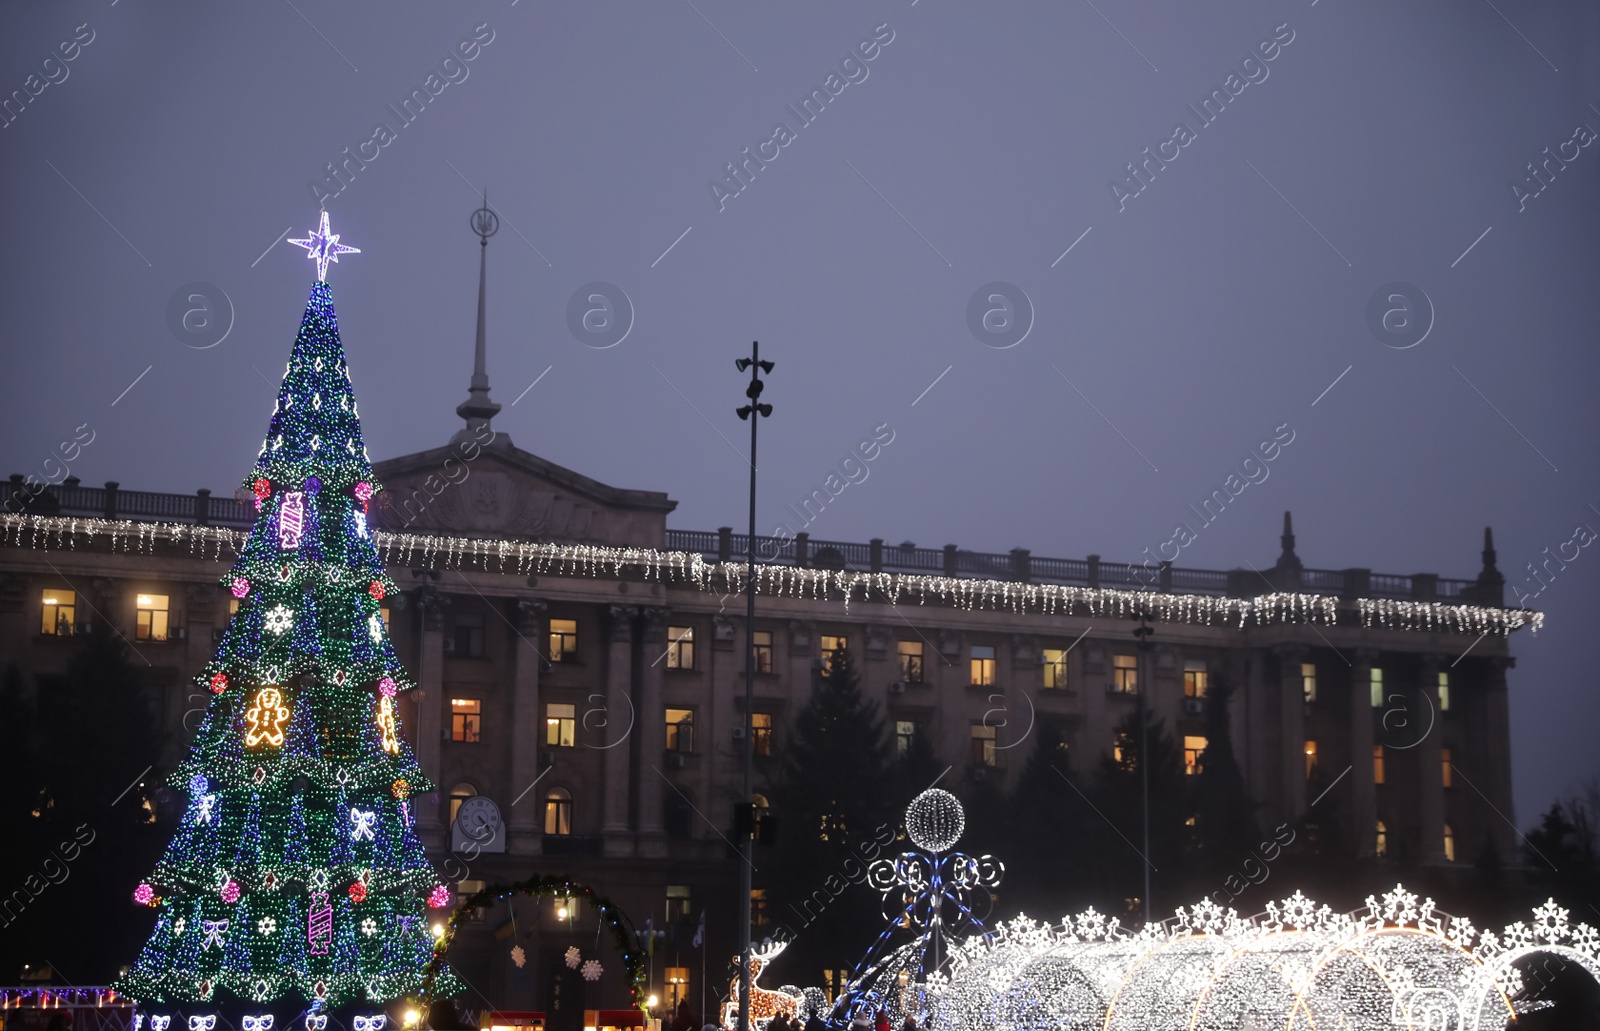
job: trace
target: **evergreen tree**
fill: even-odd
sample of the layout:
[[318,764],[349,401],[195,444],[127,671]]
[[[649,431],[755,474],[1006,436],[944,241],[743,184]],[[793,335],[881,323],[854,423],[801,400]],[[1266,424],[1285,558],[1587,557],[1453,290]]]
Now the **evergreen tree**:
[[1008,832],[1004,848],[996,852],[1006,864],[1006,875],[1002,890],[1008,914],[1022,912],[1041,917],[1075,911],[1091,904],[1104,905],[1103,901],[1086,893],[1084,830],[1098,819],[1071,778],[1066,751],[1058,730],[1047,723],[1036,728],[1033,748],[1004,807]]
[[762,858],[761,873],[773,904],[772,922],[794,936],[795,945],[784,955],[782,979],[796,983],[821,983],[822,968],[846,966],[860,956],[882,927],[878,894],[864,883],[869,857],[892,855],[899,819],[889,797],[888,745],[877,705],[863,698],[851,652],[843,649],[834,652],[815,681],[809,702],[798,712],[781,754],[781,782],[774,788],[774,812],[779,828],[778,846]]
[[[379,602],[398,591],[379,559],[366,519],[374,484],[325,272],[327,255],[340,250],[323,214],[321,229],[308,242],[320,265],[261,452],[246,486],[254,491],[260,516],[223,583],[241,603],[198,682],[214,695],[188,752],[168,782],[191,796],[172,840],[134,900],[157,909],[154,932],[119,989],[144,1004],[256,1002],[304,999],[316,1009],[380,1005],[415,991],[433,950],[424,906],[449,904],[416,836],[412,795],[432,790],[399,730],[394,696],[413,686],[393,652]],[[452,995],[457,983],[447,977],[440,995]]]
[[1212,679],[1206,694],[1204,727],[1206,747],[1200,758],[1200,769],[1194,778],[1193,800],[1195,827],[1192,844],[1197,854],[1195,868],[1208,883],[1234,870],[1257,849],[1260,839],[1252,802],[1233,749],[1230,704],[1235,689],[1227,678],[1218,675]]
[[1097,813],[1085,830],[1093,843],[1099,874],[1096,880],[1106,897],[1101,907],[1121,914],[1126,901],[1143,896],[1142,865],[1149,864],[1152,868],[1152,913],[1182,902],[1181,885],[1163,891],[1163,885],[1173,885],[1181,875],[1181,860],[1187,835],[1188,797],[1181,753],[1161,721],[1147,716],[1145,725],[1149,756],[1149,850],[1144,850],[1142,822],[1142,749],[1138,715],[1132,712],[1120,722],[1115,735],[1117,752],[1102,758],[1093,796]]

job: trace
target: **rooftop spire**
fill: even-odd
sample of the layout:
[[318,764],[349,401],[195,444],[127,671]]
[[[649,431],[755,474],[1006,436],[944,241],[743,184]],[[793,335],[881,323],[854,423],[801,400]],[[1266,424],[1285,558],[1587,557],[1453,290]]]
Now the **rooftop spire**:
[[1295,552],[1295,538],[1292,526],[1292,517],[1289,511],[1284,512],[1283,531],[1280,539],[1282,550],[1276,566],[1281,569],[1290,568],[1298,569],[1302,568],[1302,564]]
[[452,443],[473,440],[483,443],[486,429],[493,433],[490,422],[502,407],[490,399],[488,378],[486,370],[486,254],[488,238],[498,231],[498,218],[487,206],[486,190],[482,207],[472,214],[470,226],[480,238],[480,272],[473,374],[470,382],[468,399],[456,407],[457,414],[465,420],[466,426],[452,437]]

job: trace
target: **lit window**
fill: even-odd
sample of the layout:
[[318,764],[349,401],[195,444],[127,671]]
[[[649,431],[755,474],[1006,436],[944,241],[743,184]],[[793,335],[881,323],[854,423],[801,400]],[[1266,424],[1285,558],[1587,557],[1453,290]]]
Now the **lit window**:
[[565,662],[574,660],[578,653],[578,629],[576,620],[564,619],[551,619],[549,637],[549,658],[551,662]]
[[576,713],[574,704],[551,703],[546,705],[546,745],[560,747],[572,747],[575,743]]
[[459,658],[484,658],[484,648],[485,618],[480,614],[459,614],[454,618],[453,633],[453,654]]
[[973,646],[971,650],[970,667],[970,685],[975,686],[993,686],[995,682],[996,663],[994,646]]
[[673,1013],[681,1003],[689,998],[689,968],[669,966],[665,968],[665,992],[662,1003],[661,1013]]
[[1125,733],[1118,731],[1114,734],[1112,755],[1115,763],[1120,765],[1131,766],[1130,760],[1125,757],[1131,749],[1131,741]]
[[669,925],[679,921],[687,920],[691,914],[691,891],[690,886],[668,884],[666,888],[666,907],[665,912],[666,920]]
[[921,683],[924,679],[924,646],[922,641],[898,641],[897,649],[901,680],[908,683]]
[[835,653],[847,650],[847,636],[821,635],[820,640],[821,657],[823,663],[822,674],[825,678],[831,671]]
[[451,740],[456,742],[475,743],[480,741],[481,702],[477,699],[451,698],[452,723],[451,728]]
[[229,613],[230,617],[236,615],[240,606],[240,599],[236,598],[229,598]]
[[970,738],[970,759],[976,765],[991,767],[995,766],[997,761],[997,740],[995,727],[979,722],[971,725]]
[[1455,834],[1453,828],[1450,824],[1446,823],[1443,830],[1443,841],[1444,857],[1447,862],[1456,862]]
[[1378,667],[1372,667],[1369,674],[1370,682],[1370,703],[1373,708],[1382,708],[1385,703],[1383,670]]
[[457,906],[486,887],[486,881],[479,879],[464,879],[457,882],[455,888],[455,902]]
[[75,629],[75,592],[68,590],[45,589],[42,594],[41,634],[48,636],[71,636]]
[[1438,674],[1438,682],[1437,687],[1438,691],[1439,707],[1441,712],[1449,711],[1451,703],[1449,673],[1441,670]]
[[1376,822],[1375,831],[1375,854],[1380,857],[1386,856],[1388,846],[1387,831],[1386,824],[1380,820]]
[[1186,698],[1205,698],[1208,687],[1208,669],[1206,660],[1186,660],[1184,664],[1184,694]]
[[773,672],[773,636],[771,631],[755,631],[753,635],[755,666],[755,672],[769,674]]
[[1067,676],[1067,651],[1060,649],[1047,649],[1043,649],[1043,687],[1047,689],[1066,689],[1068,685]]
[[1113,690],[1118,693],[1133,694],[1138,692],[1138,685],[1137,656],[1128,654],[1114,654],[1113,659]]
[[1385,759],[1385,750],[1383,745],[1375,745],[1373,749],[1373,774],[1374,784],[1381,785],[1386,782]]
[[773,719],[770,713],[758,713],[751,713],[752,751],[755,756],[771,756],[773,744]]
[[544,809],[544,831],[545,835],[564,836],[572,835],[572,796],[566,789],[557,787],[549,790],[545,796]]
[[904,756],[908,754],[915,739],[916,725],[914,721],[906,720],[897,720],[895,724],[896,756]]
[[824,990],[826,997],[831,1004],[839,994],[844,991],[847,986],[851,971],[847,968],[830,968],[824,970]]
[[668,627],[668,643],[666,656],[668,669],[693,670],[695,666],[694,628],[690,627]]
[[1314,703],[1317,699],[1317,675],[1315,663],[1300,663],[1300,671],[1304,700],[1308,704]]
[[389,606],[380,606],[378,610],[379,617],[383,624],[386,631],[392,628],[391,619],[391,611]]
[[168,636],[168,595],[139,594],[136,598],[136,640],[147,641],[166,641]]
[[1204,736],[1192,735],[1185,735],[1183,739],[1183,749],[1185,774],[1191,776],[1200,773],[1202,768],[1201,763],[1203,754],[1207,746],[1207,740]]
[[1316,740],[1306,740],[1304,744],[1305,766],[1305,774],[1308,780],[1316,774],[1318,756],[1318,746]]
[[694,710],[685,708],[666,708],[666,749],[671,752],[693,753],[693,728]]
[[751,888],[750,893],[750,919],[752,927],[763,927],[769,923],[768,901],[766,888]]
[[1441,748],[1441,766],[1442,786],[1446,788],[1453,787],[1453,769],[1451,748]]
[[462,782],[451,789],[449,797],[449,822],[453,825],[462,804],[467,800],[479,794],[476,788],[472,783]]

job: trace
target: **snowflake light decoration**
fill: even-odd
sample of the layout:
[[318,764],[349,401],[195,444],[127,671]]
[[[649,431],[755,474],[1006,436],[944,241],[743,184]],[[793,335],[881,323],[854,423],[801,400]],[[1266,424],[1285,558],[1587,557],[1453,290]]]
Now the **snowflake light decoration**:
[[510,951],[510,956],[515,966],[520,969],[526,964],[526,955],[524,949],[519,945],[515,945]]
[[569,969],[577,969],[581,962],[581,954],[579,950],[576,946],[569,946],[564,955],[564,962]]
[[276,635],[280,635],[288,630],[292,624],[294,614],[293,610],[282,604],[280,604],[267,611],[264,621],[265,629]]
[[381,642],[383,633],[383,624],[380,616],[374,614],[369,616],[367,625],[370,638],[375,643]]
[[599,980],[603,973],[603,967],[600,962],[594,959],[589,959],[583,963],[580,972],[581,976],[587,981],[593,982]]
[[361,921],[360,930],[364,936],[371,937],[377,934],[378,930],[378,925],[375,919],[367,917]]
[[264,936],[269,936],[275,933],[277,928],[277,922],[273,917],[267,916],[261,918],[257,923],[257,927],[258,933]]

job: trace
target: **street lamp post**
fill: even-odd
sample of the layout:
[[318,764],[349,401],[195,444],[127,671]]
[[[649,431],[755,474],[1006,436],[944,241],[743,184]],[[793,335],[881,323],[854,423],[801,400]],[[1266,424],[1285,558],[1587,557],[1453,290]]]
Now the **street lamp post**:
[[750,402],[736,410],[736,415],[750,423],[750,473],[746,595],[746,655],[743,754],[743,796],[740,802],[741,811],[739,848],[741,856],[739,913],[740,967],[739,976],[740,991],[738,1031],[750,1031],[751,900],[752,840],[755,829],[753,794],[753,704],[755,665],[754,625],[756,598],[755,562],[756,522],[757,432],[759,419],[770,416],[773,406],[759,401],[764,385],[759,374],[772,372],[775,363],[759,360],[759,342],[753,342],[751,357],[736,359],[736,369],[750,372],[750,381],[745,393]]
[[1151,919],[1150,811],[1149,782],[1148,726],[1146,695],[1152,685],[1148,657],[1151,646],[1148,638],[1155,632],[1149,625],[1148,603],[1141,601],[1138,608],[1139,627],[1131,632],[1136,637],[1139,662],[1137,688],[1137,717],[1140,725],[1139,764],[1141,779],[1143,862],[1143,898],[1144,921],[1147,926]]

